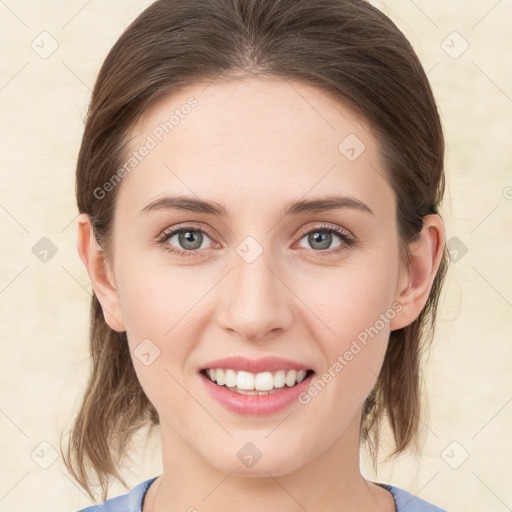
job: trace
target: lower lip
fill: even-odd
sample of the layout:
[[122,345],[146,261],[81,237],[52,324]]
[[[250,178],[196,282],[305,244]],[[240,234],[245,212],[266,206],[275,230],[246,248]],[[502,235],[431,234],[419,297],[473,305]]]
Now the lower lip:
[[299,394],[304,391],[309,387],[311,380],[314,375],[313,373],[301,382],[290,388],[286,388],[268,395],[245,395],[231,391],[214,383],[206,376],[201,373],[199,375],[204,383],[208,391],[215,400],[228,409],[236,413],[248,415],[262,415],[275,413],[284,409],[297,399]]

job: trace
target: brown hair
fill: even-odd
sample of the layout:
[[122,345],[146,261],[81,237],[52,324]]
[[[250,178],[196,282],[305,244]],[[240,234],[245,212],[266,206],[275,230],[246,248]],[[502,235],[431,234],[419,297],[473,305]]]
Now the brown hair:
[[[390,183],[395,192],[397,203],[397,225],[404,262],[408,261],[407,244],[417,239],[425,215],[438,212],[444,191],[444,139],[438,111],[427,77],[410,43],[391,20],[364,0],[162,0],[158,0],[148,7],[123,33],[105,59],[95,84],[88,112],[76,170],[76,192],[79,211],[90,216],[96,238],[107,258],[111,253],[112,222],[118,187],[99,199],[94,192],[112,177],[123,163],[130,130],[154,101],[198,81],[213,80],[221,74],[234,79],[255,75],[302,81],[335,96],[361,116],[376,133]],[[152,427],[159,422],[158,414],[140,386],[130,357],[126,334],[114,331],[106,324],[98,298],[93,294],[91,306],[90,348],[92,359],[92,371],[70,435],[67,454],[63,456],[67,469],[94,500],[88,466],[97,474],[105,501],[110,478],[115,477],[128,487],[117,471],[133,434],[146,424]],[[381,372],[363,407],[361,439],[368,443],[375,468],[381,420],[387,415],[395,441],[394,456],[413,446],[417,453],[421,410],[421,355],[432,339],[439,295],[448,264],[447,252],[444,246],[443,257],[426,305],[417,319],[410,325],[392,332]]]

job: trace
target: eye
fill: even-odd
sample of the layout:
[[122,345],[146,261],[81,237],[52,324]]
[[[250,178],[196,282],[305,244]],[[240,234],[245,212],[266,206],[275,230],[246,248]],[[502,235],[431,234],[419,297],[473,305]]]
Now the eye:
[[[212,248],[208,244],[208,240],[212,241],[209,235],[214,236],[210,229],[203,226],[199,228],[195,226],[183,226],[167,229],[157,241],[158,245],[162,246],[165,251],[181,256],[193,256],[198,255],[198,250]],[[334,225],[324,224],[311,229],[301,231],[300,235],[299,246],[305,248],[300,242],[304,239],[314,252],[321,253],[327,253],[327,255],[337,254],[348,249],[355,244],[355,238],[347,231]],[[218,248],[219,244],[214,243]]]
[[158,241],[158,244],[162,246],[164,250],[183,256],[193,256],[195,252],[201,249],[209,248],[208,245],[208,241],[210,238],[207,233],[210,231],[203,227],[199,228],[194,226],[185,226],[183,227],[173,228],[164,232]]
[[329,249],[334,248],[334,250],[328,252],[330,254],[342,252],[355,243],[354,237],[346,231],[333,225],[328,225],[324,224],[302,234],[300,241],[305,240],[314,251],[319,252],[325,252]]

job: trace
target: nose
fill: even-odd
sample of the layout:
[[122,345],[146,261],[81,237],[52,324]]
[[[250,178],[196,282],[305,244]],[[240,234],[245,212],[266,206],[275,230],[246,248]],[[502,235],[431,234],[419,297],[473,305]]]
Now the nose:
[[237,334],[246,340],[256,342],[260,340],[265,340],[289,329],[293,321],[293,294],[288,288],[283,274],[274,261],[269,261],[264,251],[256,261],[248,263],[236,254],[234,256],[234,267],[228,276],[222,294],[226,298],[217,312],[219,322],[222,328]]

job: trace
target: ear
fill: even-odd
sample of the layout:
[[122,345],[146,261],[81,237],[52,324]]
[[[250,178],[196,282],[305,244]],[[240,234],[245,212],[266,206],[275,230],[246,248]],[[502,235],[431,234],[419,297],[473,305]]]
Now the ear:
[[114,283],[113,274],[107,261],[106,255],[101,247],[97,243],[92,227],[89,216],[83,213],[78,216],[77,231],[78,236],[77,243],[78,253],[87,270],[96,296],[101,304],[105,320],[111,329],[123,333],[126,329],[121,307],[118,293]]
[[445,242],[445,232],[442,218],[434,213],[423,217],[423,226],[418,240],[409,244],[410,258],[408,267],[401,269],[395,300],[401,304],[402,308],[390,322],[391,330],[400,329],[412,323],[420,314],[428,299],[432,285],[443,257]]

